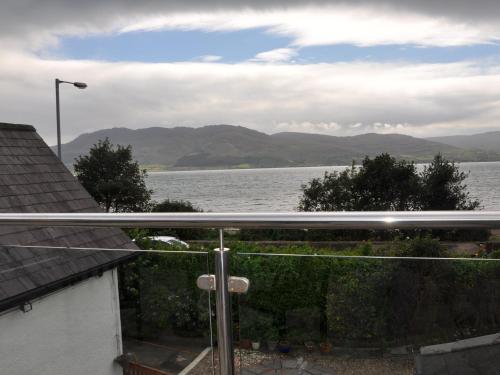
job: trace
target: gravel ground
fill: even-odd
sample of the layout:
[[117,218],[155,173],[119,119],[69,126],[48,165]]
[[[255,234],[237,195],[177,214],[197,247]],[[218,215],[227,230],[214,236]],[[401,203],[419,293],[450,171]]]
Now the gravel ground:
[[[285,359],[297,358],[301,356],[307,361],[318,364],[328,369],[331,369],[333,374],[344,375],[414,375],[414,366],[412,358],[407,357],[375,358],[354,358],[338,357],[331,355],[296,353],[292,355],[282,355],[278,353],[265,353],[253,351],[241,350],[237,350],[235,357],[235,370],[236,375],[240,375],[240,365],[246,368],[260,363],[265,360],[280,358]],[[211,374],[212,353],[209,353],[188,375],[206,375]],[[215,352],[215,362],[217,368],[217,355]]]

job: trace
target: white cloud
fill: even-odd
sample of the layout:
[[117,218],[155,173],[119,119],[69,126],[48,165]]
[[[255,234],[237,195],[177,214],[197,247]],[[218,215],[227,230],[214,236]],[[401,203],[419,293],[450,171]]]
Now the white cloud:
[[496,23],[485,22],[479,23],[447,18],[377,7],[342,6],[310,7],[299,7],[288,9],[276,9],[261,11],[253,10],[198,13],[178,13],[142,19],[135,23],[128,24],[119,31],[124,32],[167,29],[215,31],[230,31],[255,28],[263,28],[274,34],[291,37],[293,45],[302,47],[318,45],[351,44],[362,46],[397,44],[411,44],[423,46],[456,46],[496,42],[500,39],[500,26]]
[[[143,127],[159,125],[168,126],[199,126],[216,123],[240,124],[270,133],[291,130],[342,135],[368,132],[399,132],[423,136],[497,129],[500,116],[500,69],[497,62],[484,63],[468,62],[449,64],[372,63],[288,64],[296,50],[304,46],[346,43],[364,46],[392,44],[414,44],[422,46],[448,46],[496,42],[500,35],[500,8],[493,0],[478,0],[472,3],[465,0],[443,1],[381,0],[376,7],[369,1],[313,1],[306,7],[298,0],[219,1],[216,6],[207,1],[113,0],[64,1],[60,0],[34,1],[21,0],[0,2],[0,53],[1,121],[33,123],[50,143],[55,141],[54,77],[89,82],[89,89],[82,91],[67,85],[61,88],[63,137],[68,140],[83,132],[114,126]],[[164,29],[222,31],[263,28],[270,33],[289,37],[292,41],[288,47],[259,53],[254,59],[272,64],[249,63],[221,64],[219,56],[201,56],[197,61],[171,64],[119,63],[41,59],[28,52],[58,43],[60,36]]]
[[[17,1],[10,5],[0,4],[0,43],[12,47],[26,46],[37,50],[44,46],[57,44],[58,36],[106,33],[120,33],[166,29],[177,30],[228,31],[262,28],[273,34],[290,37],[292,46],[298,47],[347,43],[362,46],[397,44],[411,44],[423,46],[457,46],[500,41],[500,11],[490,13],[498,16],[484,16],[478,21],[477,17],[464,18],[465,10],[461,13],[454,12],[454,6],[447,15],[441,5],[435,5],[440,12],[430,12],[433,6],[413,6],[410,2],[382,1],[376,6],[367,1],[311,1],[307,7],[298,1],[280,5],[280,1],[246,3],[238,0],[233,4],[223,1],[212,7],[195,2],[169,2],[150,0],[135,2],[123,0],[74,2],[53,0],[46,2]],[[479,5],[477,1],[469,6],[472,15]],[[465,4],[459,4],[458,9],[465,9]],[[23,8],[22,3],[30,4]]]
[[214,55],[202,55],[204,56],[200,56],[197,60],[204,62],[216,62],[222,60],[222,56]]
[[268,63],[284,62],[288,61],[293,57],[297,55],[297,50],[290,48],[280,48],[258,53],[251,61],[262,62],[270,62]]
[[295,132],[321,134],[328,134],[330,135],[342,130],[342,126],[337,123],[333,122],[327,123],[324,122],[314,123],[306,121],[301,123],[295,122],[288,122],[280,123],[275,126],[275,132]]
[[474,63],[434,64],[395,64],[350,63],[297,65],[244,63],[240,64],[172,63],[111,63],[92,61],[60,61],[42,60],[31,55],[7,53],[0,53],[0,83],[3,95],[0,104],[1,121],[28,123],[35,125],[49,142],[55,142],[54,78],[85,81],[89,84],[88,90],[77,90],[68,85],[61,87],[62,126],[64,139],[69,140],[81,133],[113,126],[125,126],[135,128],[154,126],[198,126],[223,123],[247,126],[269,133],[285,130],[319,132],[337,135],[356,134],[368,131],[397,132],[425,136],[439,134],[480,131],[497,127],[500,110],[500,70],[497,66]]

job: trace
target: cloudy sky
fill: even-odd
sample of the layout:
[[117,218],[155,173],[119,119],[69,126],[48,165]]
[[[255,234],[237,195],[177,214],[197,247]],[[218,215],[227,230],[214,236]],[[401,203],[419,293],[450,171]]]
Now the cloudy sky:
[[201,126],[211,124],[235,124],[270,133],[285,131],[315,132],[334,135],[350,135],[374,131],[382,133],[395,132],[418,136],[467,134],[500,129],[500,8],[496,0],[419,0],[341,1],[245,0],[85,0],[4,0],[0,4],[0,121],[34,124],[48,143],[55,144],[55,115],[54,78],[88,82],[88,90],[79,90],[69,85],[61,86],[63,140],[67,141],[84,132],[119,126],[134,128],[154,126]]

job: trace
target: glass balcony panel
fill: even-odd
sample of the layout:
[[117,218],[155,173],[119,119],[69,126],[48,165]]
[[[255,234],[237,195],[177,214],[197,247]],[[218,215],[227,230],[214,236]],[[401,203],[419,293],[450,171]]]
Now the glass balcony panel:
[[355,255],[364,249],[336,253],[332,250],[307,249],[290,247],[266,249],[261,247],[261,253],[239,251],[233,263],[231,273],[249,278],[251,283],[248,294],[236,297],[235,311],[236,363],[240,373],[293,374],[456,374],[460,373],[489,374],[495,373],[500,365],[500,260],[472,257],[468,254],[466,259],[418,259],[406,257],[398,258],[382,258]]
[[211,374],[213,361],[212,342],[213,297],[207,292],[196,287],[197,276],[209,273],[208,253],[201,251],[189,251],[183,247],[174,247],[168,250],[152,250],[148,245],[143,252],[115,249],[34,247],[16,246],[5,244],[0,247],[0,292],[5,303],[8,294],[12,296],[12,306],[5,306],[0,315],[0,329],[5,340],[0,339],[0,374],[11,369],[15,373],[62,374],[59,369],[65,369],[65,373],[86,375],[90,373],[108,374],[143,375],[177,374],[188,368],[192,368],[191,374]]

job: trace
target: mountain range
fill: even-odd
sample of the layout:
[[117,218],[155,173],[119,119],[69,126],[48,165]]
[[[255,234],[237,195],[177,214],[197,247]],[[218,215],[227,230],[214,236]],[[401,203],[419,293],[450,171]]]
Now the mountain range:
[[[500,160],[500,147],[494,147],[493,137],[489,135],[489,148],[481,147],[481,135],[444,137],[424,139],[398,134],[378,134],[372,133],[343,137],[306,133],[284,132],[270,135],[240,126],[224,125],[211,125],[198,128],[178,127],[172,128],[154,127],[135,130],[126,128],[112,128],[84,134],[63,145],[63,159],[70,167],[79,155],[86,154],[92,145],[108,137],[113,144],[132,145],[134,158],[147,168],[159,170],[182,169],[244,168],[300,166],[347,165],[354,161],[359,161],[366,156],[373,156],[386,152],[398,158],[422,162],[429,161],[436,153],[442,153],[445,157],[457,161],[485,161]],[[500,145],[500,131],[495,136]]]
[[461,148],[487,151],[500,152],[500,131],[493,131],[484,133],[469,135],[457,135],[438,137],[427,138],[427,140],[446,144]]

